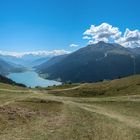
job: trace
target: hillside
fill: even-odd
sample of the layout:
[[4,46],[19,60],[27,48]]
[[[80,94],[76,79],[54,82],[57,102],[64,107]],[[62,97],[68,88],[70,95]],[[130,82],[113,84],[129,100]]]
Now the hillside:
[[[46,89],[49,89],[49,93],[57,96],[61,96],[76,97],[103,97],[112,96],[129,95],[139,95],[140,93],[140,75],[136,75],[134,76],[130,76],[125,78],[117,79],[109,81],[106,81],[94,83],[90,83],[78,84],[76,87],[75,84],[71,84],[70,90],[65,90],[65,85],[48,88]],[[64,87],[63,90],[61,90],[62,88],[60,87]],[[66,88],[68,87],[66,84]]]
[[[70,139],[77,140],[129,140],[139,140],[140,138],[140,96],[140,90],[139,86],[140,82],[140,75],[135,75],[137,76],[128,77],[111,81],[97,83],[93,84],[89,84],[65,85],[57,87],[53,87],[48,90],[44,88],[40,89],[29,89],[0,83],[0,139],[3,140],[20,139],[41,140],[45,139],[58,140],[72,140]],[[98,92],[94,95],[95,91],[101,90],[106,90],[106,94],[103,95]],[[90,92],[93,97],[88,98],[85,95],[85,90]],[[61,94],[57,97],[56,94]],[[52,93],[52,91],[57,93]]]
[[[140,73],[140,55],[135,53],[136,52],[126,48],[125,48],[118,44],[113,44],[101,42],[100,42],[96,44],[89,45],[86,47],[82,48],[77,51],[70,54],[65,57],[58,62],[49,64],[50,62],[43,63],[43,64],[36,68],[38,72],[44,75],[46,75],[46,78],[53,79],[60,79],[64,82],[68,81],[75,82],[92,82],[101,81],[105,79],[114,79],[119,77],[123,77],[131,75],[134,73],[134,64],[135,66],[135,73]],[[135,59],[135,65],[134,62],[134,57]]]
[[6,75],[12,72],[20,72],[24,70],[25,70],[25,68],[19,65],[17,65],[13,63],[8,62],[2,59],[0,59],[0,74],[2,75]]
[[45,62],[39,65],[37,65],[33,68],[36,68],[38,72],[41,71],[42,71],[57,63],[61,62],[61,60],[65,59],[66,56],[68,56],[68,54],[64,54],[66,55],[62,55],[56,56]]
[[24,87],[27,87],[25,85],[18,83],[17,83],[10,79],[1,75],[0,76],[0,83],[3,83],[13,85]]

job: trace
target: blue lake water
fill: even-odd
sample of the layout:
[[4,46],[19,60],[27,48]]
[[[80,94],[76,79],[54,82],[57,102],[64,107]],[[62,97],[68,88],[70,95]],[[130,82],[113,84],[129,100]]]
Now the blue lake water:
[[34,87],[39,86],[44,87],[56,85],[61,85],[61,83],[56,81],[45,79],[41,78],[36,72],[32,71],[26,71],[28,72],[16,73],[12,73],[7,76],[9,78],[18,83],[21,83],[29,87]]

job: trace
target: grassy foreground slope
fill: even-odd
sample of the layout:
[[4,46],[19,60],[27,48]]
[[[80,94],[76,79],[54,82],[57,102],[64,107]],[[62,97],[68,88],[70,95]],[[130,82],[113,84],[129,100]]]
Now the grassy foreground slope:
[[[140,94],[140,75],[136,75],[134,76],[130,76],[125,78],[117,79],[110,81],[106,81],[94,83],[95,84],[91,83],[79,84],[80,85],[74,88],[69,88],[71,89],[69,90],[57,90],[58,88],[56,85],[57,89],[54,87],[50,93],[59,96],[77,97],[98,97],[96,96],[103,97],[111,96],[128,95],[133,95]],[[72,85],[70,86],[72,87]],[[60,87],[61,89],[61,86]]]
[[[108,82],[99,83],[93,84],[84,84],[71,86],[52,88],[48,90],[44,89],[30,89],[18,87],[14,87],[10,85],[0,84],[0,140],[67,140],[132,140],[139,140],[140,138],[140,86],[139,88],[140,76],[138,75]],[[88,90],[89,92],[88,97],[86,94]],[[103,94],[100,93],[104,90]]]

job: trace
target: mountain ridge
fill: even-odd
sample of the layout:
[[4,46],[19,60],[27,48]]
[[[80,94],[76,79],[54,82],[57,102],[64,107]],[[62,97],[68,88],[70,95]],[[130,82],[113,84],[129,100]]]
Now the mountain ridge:
[[140,73],[140,55],[135,53],[131,50],[129,48],[125,48],[122,46],[118,44],[110,43],[100,42],[96,44],[91,44],[72,53],[68,55],[63,59],[57,63],[54,64],[49,67],[45,67],[47,63],[47,62],[42,64],[43,67],[37,67],[37,72],[38,72],[46,76],[46,78],[53,79],[60,79],[65,82],[67,81],[78,82],[94,82],[106,79],[114,79],[120,77],[128,76],[133,74],[134,72],[134,59],[135,57],[136,65],[136,73]]
[[12,72],[20,72],[24,70],[25,70],[25,68],[19,65],[6,61],[0,58],[0,74],[2,75],[6,75]]

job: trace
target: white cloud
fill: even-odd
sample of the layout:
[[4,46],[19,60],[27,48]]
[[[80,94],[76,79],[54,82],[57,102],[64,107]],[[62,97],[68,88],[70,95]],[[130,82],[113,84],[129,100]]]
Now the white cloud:
[[87,36],[83,36],[83,39],[88,39],[86,40],[93,39],[91,37]]
[[116,41],[115,42],[120,44],[124,46],[125,47],[132,47],[130,48],[140,47],[140,31],[138,30],[134,30],[132,31],[128,29],[127,28],[123,36],[121,37]]
[[69,46],[74,48],[80,46],[76,44],[69,44],[71,45]]
[[12,52],[4,51],[0,51],[0,55],[5,55],[6,56],[7,55],[16,57],[20,57],[19,58],[24,56],[27,55],[42,56],[54,56],[66,54],[67,54],[71,52],[64,50],[53,50],[51,51],[38,51],[24,52]]
[[98,26],[92,25],[91,25],[90,29],[86,30],[83,35],[85,36],[83,38],[89,39],[92,38],[93,42],[96,43],[100,41],[108,42],[115,39],[116,41],[119,37],[120,39],[121,33],[117,27],[113,27],[113,26],[107,23],[102,23],[102,24]]
[[140,31],[138,30],[130,31],[132,30],[126,29],[126,30],[124,34],[122,34],[122,32],[118,29],[120,28],[114,27],[111,25],[107,23],[102,23],[102,24],[98,26],[93,25],[92,24],[90,28],[85,31],[83,35],[83,39],[86,39],[90,41],[87,43],[92,44],[100,42],[98,41],[103,41],[109,43],[113,42],[123,45],[125,47],[132,47],[130,48],[140,47]]

